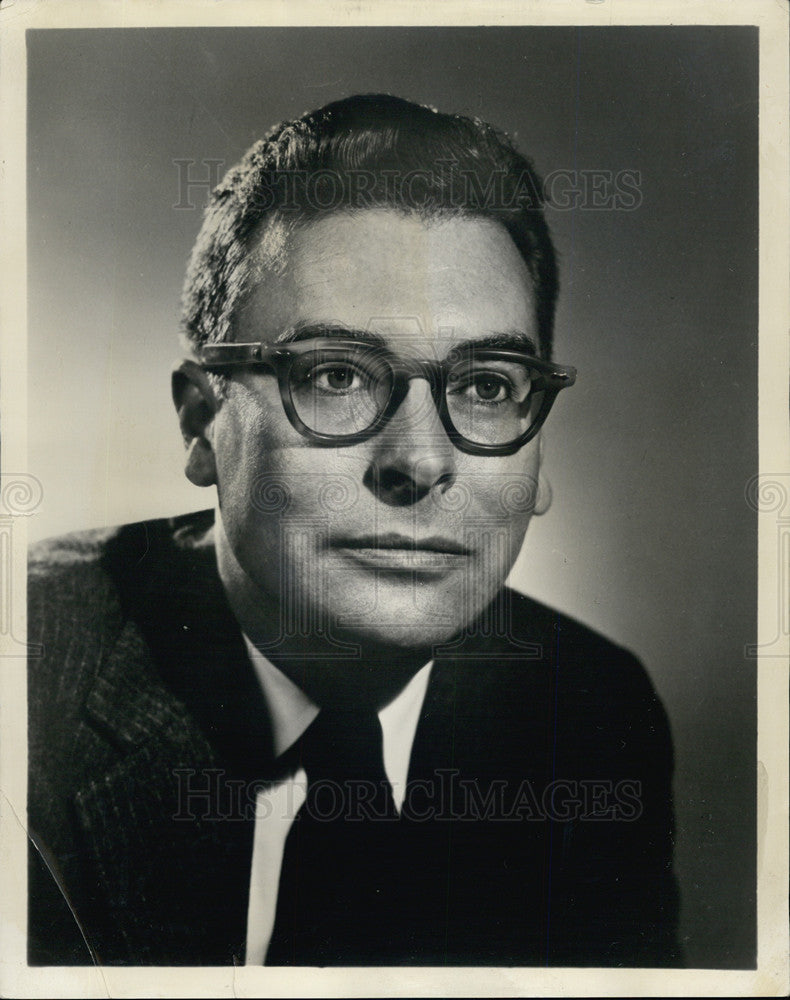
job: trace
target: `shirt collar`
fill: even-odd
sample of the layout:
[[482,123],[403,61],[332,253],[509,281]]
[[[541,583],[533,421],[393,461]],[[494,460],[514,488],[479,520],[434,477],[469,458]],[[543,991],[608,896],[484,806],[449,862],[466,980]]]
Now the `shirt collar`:
[[[399,810],[404,797],[411,752],[433,662],[429,661],[410,680],[397,696],[378,713],[383,735],[383,751],[385,771],[392,787],[396,806]],[[275,756],[279,757],[294,744],[318,715],[320,707],[300,688],[266,658],[245,634],[244,641],[263,691],[271,717],[274,750]]]
[[280,670],[276,667],[263,655],[245,633],[244,639],[249,655],[262,688],[271,719],[274,751],[276,757],[280,756],[298,740],[319,713],[320,707]]

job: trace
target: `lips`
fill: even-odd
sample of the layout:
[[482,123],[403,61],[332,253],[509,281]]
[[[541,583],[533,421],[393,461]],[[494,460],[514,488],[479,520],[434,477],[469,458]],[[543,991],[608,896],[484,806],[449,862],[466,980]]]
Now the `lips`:
[[431,536],[423,538],[417,538],[397,533],[387,533],[376,535],[366,535],[354,537],[340,537],[332,540],[332,546],[349,549],[372,549],[385,551],[430,552],[457,555],[470,555],[471,551],[468,547],[461,545],[455,539],[439,536]]
[[456,568],[465,562],[473,552],[453,539],[442,536],[429,536],[421,538],[395,533],[347,537],[335,537],[330,544],[331,548],[338,550],[356,563],[374,569],[393,572],[443,572]]

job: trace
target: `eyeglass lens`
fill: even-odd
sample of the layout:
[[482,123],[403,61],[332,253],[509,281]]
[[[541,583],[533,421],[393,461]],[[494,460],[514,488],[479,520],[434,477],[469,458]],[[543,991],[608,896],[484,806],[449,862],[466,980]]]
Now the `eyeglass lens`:
[[[341,436],[365,431],[375,423],[386,409],[396,384],[395,373],[385,358],[372,352],[334,349],[311,351],[295,359],[291,367],[290,384],[291,399],[297,414],[305,425],[318,433]],[[539,411],[543,393],[533,388],[538,373],[526,361],[491,357],[468,357],[451,366],[447,376],[445,395],[447,411],[455,430],[471,443],[501,445],[515,441],[529,429]]]

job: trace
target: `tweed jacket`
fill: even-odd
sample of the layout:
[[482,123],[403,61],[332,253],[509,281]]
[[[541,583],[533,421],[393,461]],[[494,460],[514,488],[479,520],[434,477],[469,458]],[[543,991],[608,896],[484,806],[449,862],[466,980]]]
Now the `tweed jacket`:
[[[211,511],[104,531],[75,534],[37,545],[29,562],[29,640],[43,644],[43,655],[29,661],[29,959],[32,964],[223,965],[243,962],[254,819],[226,791],[259,787],[276,773],[266,706],[217,575]],[[578,623],[507,588],[467,634],[437,652],[413,747],[407,788],[420,792],[421,814],[403,818],[389,863],[400,885],[387,942],[360,944],[359,964],[652,966],[682,964],[676,934],[678,895],[673,872],[672,750],[666,715],[642,666],[633,656]],[[185,808],[184,787],[199,792]]]

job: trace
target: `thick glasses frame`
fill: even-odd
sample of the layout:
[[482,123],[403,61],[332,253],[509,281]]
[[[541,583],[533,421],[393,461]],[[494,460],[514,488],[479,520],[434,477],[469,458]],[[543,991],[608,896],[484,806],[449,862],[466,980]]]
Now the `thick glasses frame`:
[[[405,398],[411,379],[422,378],[428,380],[439,417],[449,438],[460,451],[475,455],[512,455],[534,437],[542,426],[560,390],[574,384],[577,372],[573,367],[556,365],[537,358],[524,351],[510,348],[472,346],[458,349],[442,361],[408,358],[395,354],[384,347],[355,340],[313,338],[293,343],[271,346],[261,343],[225,343],[204,345],[200,353],[200,365],[205,370],[220,373],[239,367],[260,366],[268,368],[276,374],[283,408],[292,426],[315,445],[327,447],[357,444],[370,438],[380,431],[394,415]],[[383,410],[368,427],[352,433],[340,435],[322,433],[306,425],[297,412],[292,396],[290,376],[294,361],[306,354],[318,350],[326,361],[346,359],[349,350],[363,352],[385,366],[392,377],[392,392]],[[447,406],[446,391],[449,372],[467,358],[526,362],[538,375],[533,387],[535,392],[543,392],[543,398],[530,426],[514,440],[503,444],[484,444],[466,439],[454,426]]]

